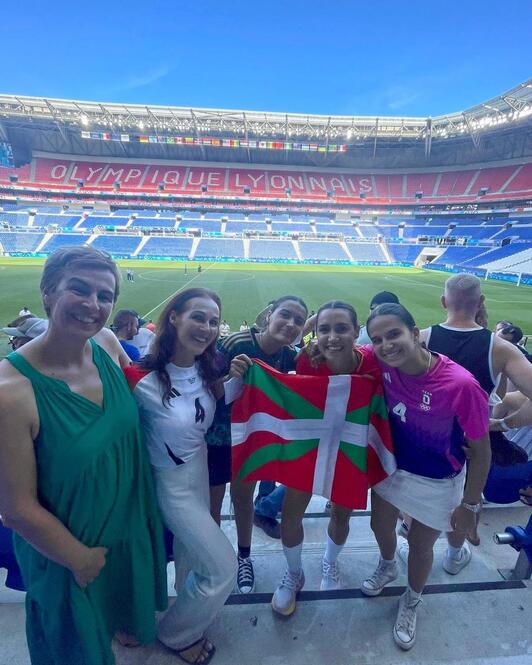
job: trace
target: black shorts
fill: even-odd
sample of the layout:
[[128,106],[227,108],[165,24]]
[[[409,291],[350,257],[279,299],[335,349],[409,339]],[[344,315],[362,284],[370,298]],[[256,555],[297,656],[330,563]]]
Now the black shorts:
[[207,445],[208,455],[209,486],[213,486],[225,484],[231,481],[232,474],[231,467],[231,445]]

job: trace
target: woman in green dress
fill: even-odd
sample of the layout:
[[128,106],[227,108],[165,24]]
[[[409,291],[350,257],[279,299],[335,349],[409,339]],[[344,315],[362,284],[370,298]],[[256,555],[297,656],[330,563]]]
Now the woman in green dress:
[[122,642],[148,643],[155,638],[155,611],[164,609],[167,601],[166,570],[161,524],[148,461],[140,438],[137,409],[120,368],[129,362],[115,336],[104,327],[119,293],[119,273],[110,256],[89,246],[60,249],[46,261],[41,282],[42,301],[50,322],[46,332],[0,362],[0,512],[4,521],[15,533],[15,550],[26,588],[27,637],[32,665],[111,665],[114,661],[110,643],[115,633]]

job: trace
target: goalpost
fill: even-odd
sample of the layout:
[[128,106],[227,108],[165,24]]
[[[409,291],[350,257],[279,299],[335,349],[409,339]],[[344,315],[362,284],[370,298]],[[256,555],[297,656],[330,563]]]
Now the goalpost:
[[514,284],[517,286],[521,285],[523,274],[522,272],[512,272],[499,270],[491,271],[486,270],[486,273],[484,279],[487,280],[489,279],[501,281]]

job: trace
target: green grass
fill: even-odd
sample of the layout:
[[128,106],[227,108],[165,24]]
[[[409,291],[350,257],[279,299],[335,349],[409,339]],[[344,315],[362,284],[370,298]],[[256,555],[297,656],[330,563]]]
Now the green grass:
[[[376,292],[383,290],[394,291],[413,314],[418,324],[423,327],[443,320],[444,316],[439,300],[447,273],[401,268],[254,264],[202,263],[203,273],[196,273],[197,263],[188,263],[188,274],[184,275],[184,264],[175,262],[119,261],[124,273],[124,279],[117,308],[133,308],[155,321],[169,296],[188,285],[203,286],[213,289],[220,295],[223,306],[222,317],[228,320],[232,330],[237,329],[243,319],[252,322],[256,315],[271,299],[287,293],[298,295],[306,301],[310,309],[317,309],[321,303],[333,298],[346,300],[354,306],[362,320],[367,314],[369,301]],[[43,312],[39,291],[39,282],[43,261],[38,259],[17,259],[1,258],[0,263],[0,322],[6,323],[16,317],[24,304],[34,313],[42,316]],[[491,323],[503,318],[510,320],[528,332],[530,328],[530,307],[532,303],[532,289],[489,280],[482,283]],[[131,265],[135,271],[135,284],[125,282],[125,269]],[[1,342],[0,353],[5,350],[5,344]]]

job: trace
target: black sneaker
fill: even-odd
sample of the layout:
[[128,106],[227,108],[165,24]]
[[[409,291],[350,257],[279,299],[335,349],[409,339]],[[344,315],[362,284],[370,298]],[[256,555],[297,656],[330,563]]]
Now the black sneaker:
[[237,586],[239,593],[245,594],[253,592],[255,584],[253,565],[250,557],[245,558],[238,555]]
[[255,512],[254,517],[254,525],[262,529],[270,538],[277,539],[281,538],[280,524],[276,519],[261,515]]

